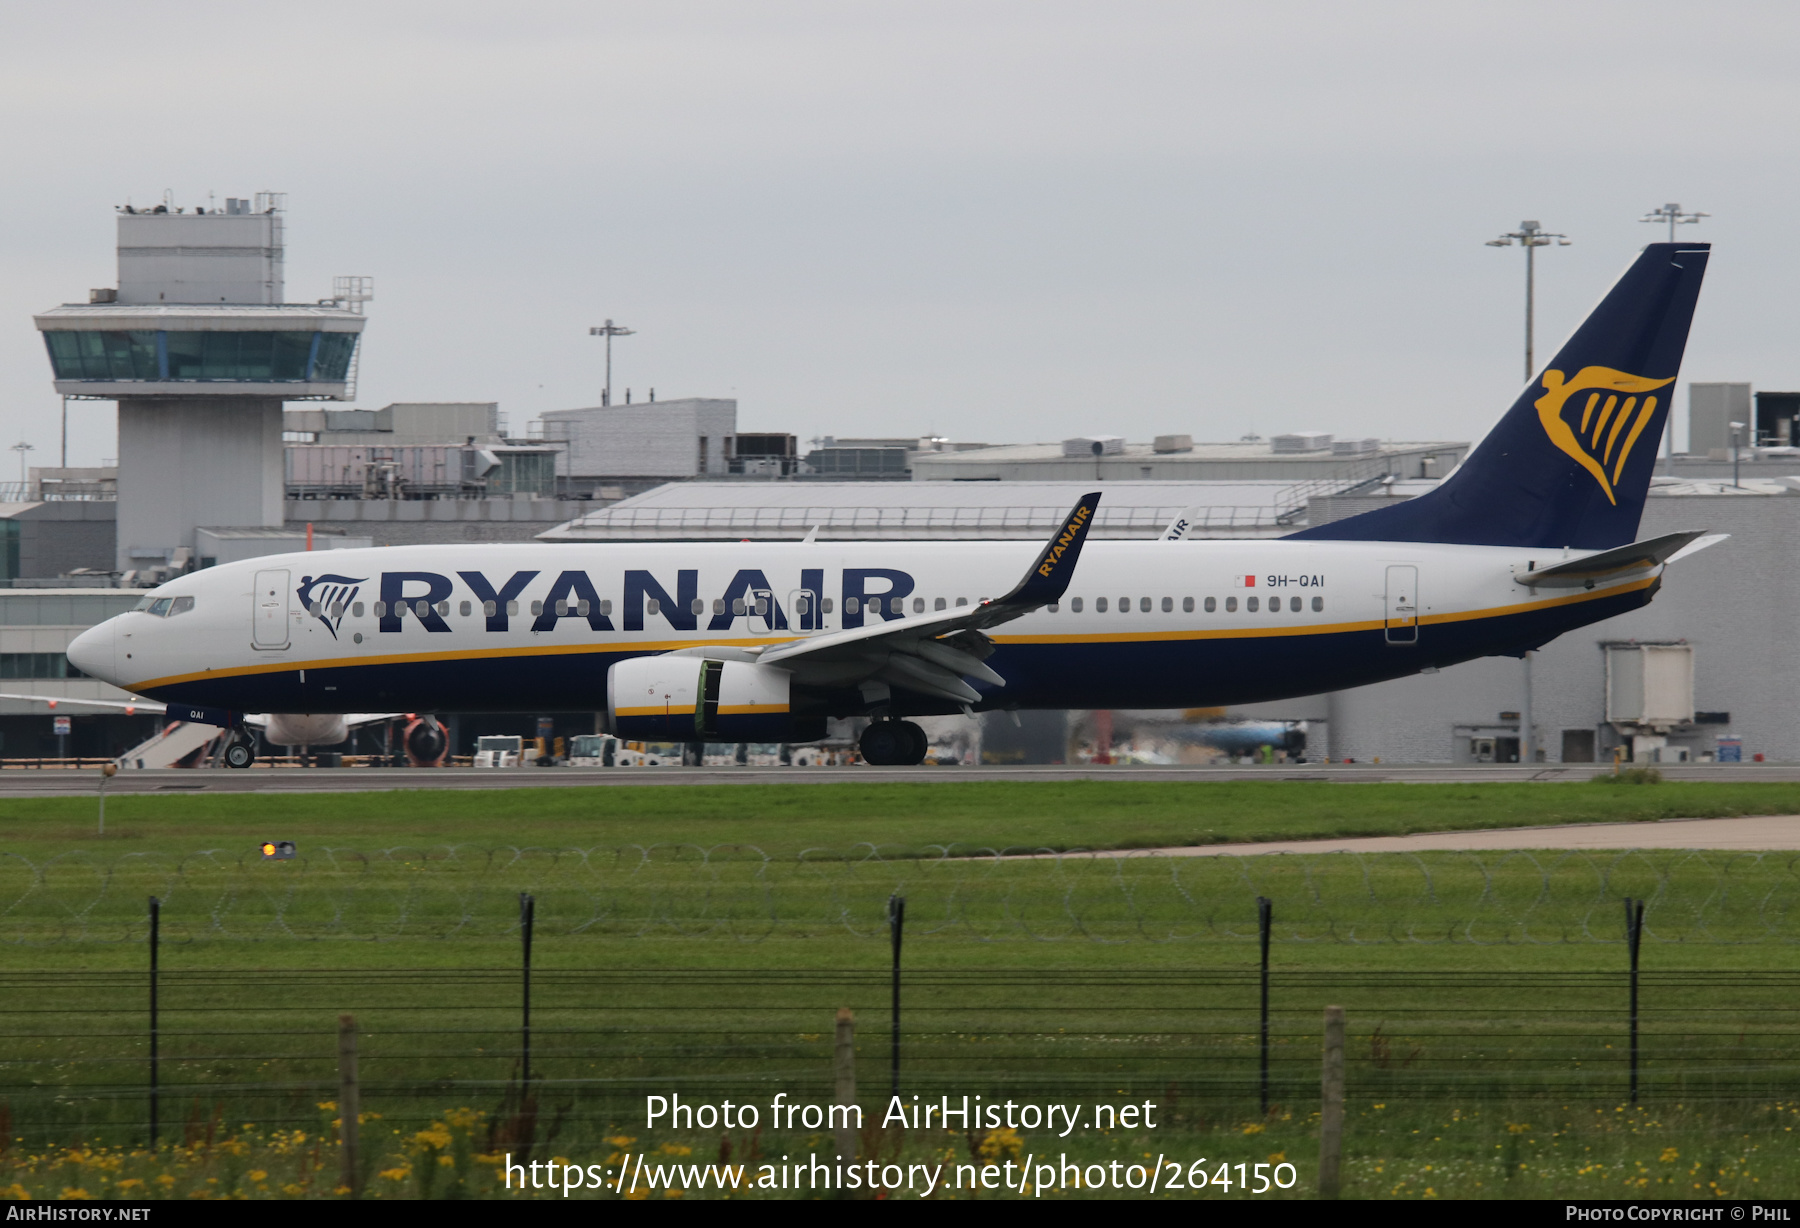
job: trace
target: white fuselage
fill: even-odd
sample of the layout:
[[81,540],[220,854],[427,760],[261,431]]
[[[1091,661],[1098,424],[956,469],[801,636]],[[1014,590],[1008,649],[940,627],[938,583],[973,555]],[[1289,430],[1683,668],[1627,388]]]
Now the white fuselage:
[[[166,606],[124,614],[80,636],[68,654],[82,671],[151,698],[243,710],[326,713],[376,709],[548,711],[599,707],[609,664],[627,657],[711,646],[753,647],[997,597],[1011,588],[1039,548],[1031,542],[805,543],[749,542],[725,544],[438,545],[288,554],[208,569],[175,579],[148,595]],[[1658,576],[1644,574],[1591,589],[1533,590],[1514,577],[1587,552],[1424,544],[1276,541],[1088,542],[1062,601],[992,629],[992,665],[1007,685],[982,688],[984,707],[1199,706],[1314,693],[1498,652],[1518,651],[1648,601]],[[820,701],[838,715],[855,703],[826,696]]]

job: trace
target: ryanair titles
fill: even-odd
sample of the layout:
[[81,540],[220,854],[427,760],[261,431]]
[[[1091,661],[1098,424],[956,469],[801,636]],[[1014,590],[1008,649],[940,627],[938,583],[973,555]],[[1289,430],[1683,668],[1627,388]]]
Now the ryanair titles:
[[481,617],[486,632],[552,631],[565,619],[581,620],[594,632],[637,632],[660,627],[681,631],[729,631],[742,619],[752,631],[765,632],[859,628],[872,619],[891,620],[903,617],[916,586],[912,574],[892,568],[844,568],[828,591],[826,569],[801,569],[798,584],[772,582],[762,569],[738,569],[720,591],[702,593],[699,569],[680,569],[660,576],[647,569],[625,570],[606,596],[590,572],[521,570],[502,576],[471,570],[447,574],[425,571],[387,571],[374,577],[373,591],[363,587],[369,580],[356,577],[304,577],[295,594],[301,607],[336,635],[346,613],[362,618],[358,594],[373,596],[372,609],[380,633],[401,633],[409,619],[429,633],[450,633],[452,616]]

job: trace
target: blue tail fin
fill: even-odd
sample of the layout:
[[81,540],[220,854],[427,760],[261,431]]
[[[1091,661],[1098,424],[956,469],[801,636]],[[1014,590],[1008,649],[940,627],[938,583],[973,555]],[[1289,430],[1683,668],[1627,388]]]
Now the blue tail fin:
[[1290,535],[1302,539],[1393,541],[1556,548],[1606,549],[1634,541],[1708,258],[1710,244],[1650,244],[1489,435],[1445,482],[1424,496]]

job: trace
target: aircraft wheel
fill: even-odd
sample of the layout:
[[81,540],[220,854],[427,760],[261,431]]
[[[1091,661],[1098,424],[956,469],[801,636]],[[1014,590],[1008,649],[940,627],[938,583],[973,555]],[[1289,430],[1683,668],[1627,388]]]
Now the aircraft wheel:
[[248,769],[255,763],[254,749],[248,742],[235,740],[226,748],[223,758],[225,766],[235,769]]
[[900,762],[905,765],[917,765],[923,762],[929,750],[929,737],[918,724],[908,721],[896,722],[897,729],[904,734],[908,741],[905,754]]
[[870,724],[863,732],[858,744],[864,761],[873,766],[893,766],[907,763],[912,747],[911,739],[903,730],[904,722],[880,721]]

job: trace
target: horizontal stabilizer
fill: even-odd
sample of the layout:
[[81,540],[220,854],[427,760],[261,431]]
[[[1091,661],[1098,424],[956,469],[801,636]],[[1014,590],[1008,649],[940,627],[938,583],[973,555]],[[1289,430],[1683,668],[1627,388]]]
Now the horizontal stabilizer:
[[[1599,584],[1616,582],[1652,572],[1704,536],[1702,530],[1668,535],[1616,548],[1544,568],[1515,569],[1514,579],[1517,583],[1535,588],[1592,588]],[[1716,535],[1714,541],[1721,539],[1725,535]]]

